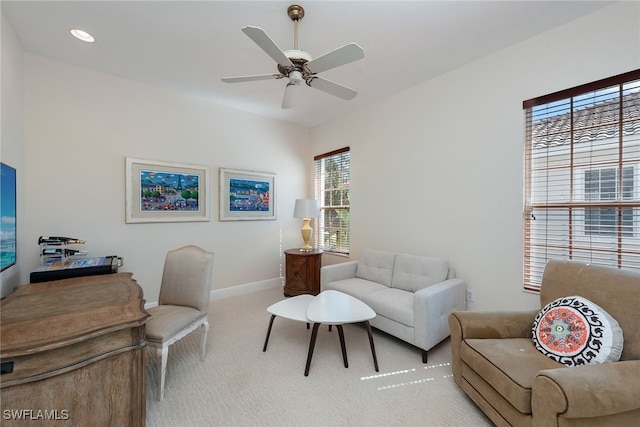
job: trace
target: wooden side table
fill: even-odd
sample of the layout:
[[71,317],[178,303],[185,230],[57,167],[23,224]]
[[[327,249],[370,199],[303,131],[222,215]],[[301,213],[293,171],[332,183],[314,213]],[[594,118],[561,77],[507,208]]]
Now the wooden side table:
[[297,248],[285,250],[286,278],[284,289],[284,296],[294,296],[304,294],[318,295],[320,291],[320,274],[322,250],[316,249],[306,252]]

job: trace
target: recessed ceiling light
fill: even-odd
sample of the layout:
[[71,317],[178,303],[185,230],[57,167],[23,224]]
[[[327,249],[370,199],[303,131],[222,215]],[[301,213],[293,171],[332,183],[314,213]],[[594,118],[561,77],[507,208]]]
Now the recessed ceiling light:
[[94,42],[95,38],[90,34],[82,30],[76,29],[71,29],[70,32],[73,36],[80,40],[90,43]]

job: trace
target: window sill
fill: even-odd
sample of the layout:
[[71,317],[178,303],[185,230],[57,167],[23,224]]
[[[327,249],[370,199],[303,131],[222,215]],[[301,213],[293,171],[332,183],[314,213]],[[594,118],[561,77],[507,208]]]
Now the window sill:
[[350,253],[339,252],[328,250],[323,250],[323,253],[326,254],[340,257],[349,258],[350,254]]

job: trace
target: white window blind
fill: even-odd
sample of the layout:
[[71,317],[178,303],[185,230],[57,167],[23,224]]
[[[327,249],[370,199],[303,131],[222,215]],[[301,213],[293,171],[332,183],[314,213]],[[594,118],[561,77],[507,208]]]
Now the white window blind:
[[552,259],[567,259],[640,271],[640,69],[634,71],[524,102],[526,128],[525,133],[524,266],[524,288],[538,292],[545,264]]
[[349,230],[350,220],[349,192],[350,180],[350,151],[349,146],[341,149],[320,155],[314,157],[315,167],[315,197],[319,202],[321,212],[315,227],[315,237],[316,245],[325,251],[348,254],[350,250],[350,234]]

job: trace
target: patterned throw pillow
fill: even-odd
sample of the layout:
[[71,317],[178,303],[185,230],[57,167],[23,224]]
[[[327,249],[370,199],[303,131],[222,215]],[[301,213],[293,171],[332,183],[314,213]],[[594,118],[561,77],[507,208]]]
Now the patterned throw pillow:
[[574,366],[619,361],[623,346],[623,332],[616,320],[600,307],[587,299],[579,296],[566,296],[558,299],[548,304],[539,312],[534,321],[532,330],[534,346],[541,352],[552,359],[568,366]]

